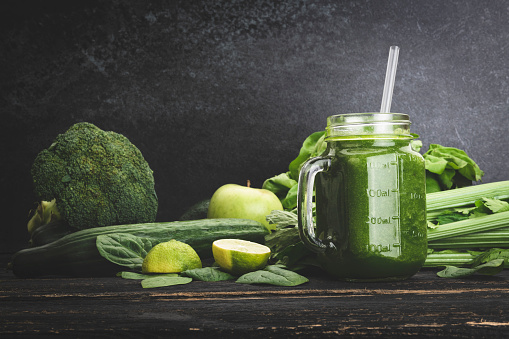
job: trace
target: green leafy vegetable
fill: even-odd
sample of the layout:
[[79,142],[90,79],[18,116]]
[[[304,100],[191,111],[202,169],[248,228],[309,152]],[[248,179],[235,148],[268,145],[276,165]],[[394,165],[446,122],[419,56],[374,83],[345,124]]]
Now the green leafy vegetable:
[[145,279],[141,281],[141,284],[143,288],[154,288],[170,286],[175,285],[187,284],[191,282],[193,278],[185,277],[150,277],[152,278]]
[[270,235],[266,236],[266,245],[271,249],[273,257],[277,256],[278,253],[282,251],[287,247],[295,244],[300,242],[299,230],[295,227],[291,228],[281,229],[277,231]]
[[[294,269],[295,267],[299,267],[299,265],[306,265],[310,261],[304,260],[315,256],[309,249],[308,250],[302,242],[297,242],[297,243],[290,245],[286,247],[282,250],[274,255],[274,258],[277,259],[277,264],[281,264],[287,267]],[[316,265],[314,261],[312,265]]]
[[486,251],[477,256],[474,260],[472,265],[475,266],[489,262],[496,259],[503,259],[504,261],[504,267],[509,268],[509,249],[493,248],[491,249]]
[[464,220],[469,218],[468,215],[463,214],[461,213],[455,212],[449,211],[451,212],[444,212],[444,214],[437,216],[436,219],[437,224],[442,225],[447,224],[453,222]]
[[426,171],[426,193],[440,192],[442,189],[438,180],[438,178],[436,174]]
[[487,275],[493,275],[503,271],[504,259],[495,259],[484,264],[476,266],[472,268],[465,268],[452,266],[448,266],[443,270],[437,273],[438,277],[449,278],[461,278],[470,276],[476,273]]
[[508,202],[497,199],[492,199],[484,197],[482,199],[484,203],[483,205],[487,207],[492,213],[497,213],[502,212],[509,211],[509,204]]
[[[446,266],[445,270],[438,272],[439,277],[454,278],[466,277],[475,273],[484,274],[498,274],[504,267],[508,267],[509,249],[509,205],[507,201],[509,194],[509,181],[503,181],[466,187],[435,193],[427,194],[428,222],[435,227],[428,230],[428,246],[431,251],[426,259],[425,266],[430,267]],[[441,251],[433,251],[433,250],[448,249]],[[503,260],[501,264],[496,260]]]
[[313,133],[305,139],[299,153],[298,157],[291,162],[289,166],[290,173],[290,177],[295,180],[298,180],[300,170],[304,162],[313,157],[322,154],[326,147],[325,140],[325,131],[321,131]]
[[289,190],[286,197],[281,201],[283,206],[286,210],[291,210],[296,208],[297,206],[297,201],[298,185],[296,184]]
[[279,286],[296,286],[305,283],[309,281],[306,277],[292,271],[287,270],[278,265],[270,265],[261,270],[257,271],[248,273],[243,275],[237,279],[236,283],[253,284],[267,284]]
[[[434,174],[428,177],[436,180],[442,190],[462,187],[471,185],[473,181],[480,181],[484,173],[474,161],[467,155],[465,151],[452,147],[447,147],[436,144],[430,144],[428,151],[423,154],[426,170]],[[430,188],[434,189],[435,186],[430,182]],[[433,190],[426,190],[429,193]]]
[[417,139],[419,138],[419,136],[418,134],[412,133],[411,134],[414,139],[411,140],[410,143],[412,149],[417,152],[421,152],[420,151],[423,146],[422,141]]
[[183,271],[182,275],[190,277],[196,280],[213,282],[217,281],[232,280],[236,278],[236,277],[226,272],[222,271],[217,267],[204,267],[206,268],[201,268]]
[[290,177],[290,172],[286,172],[275,176],[266,180],[265,181],[262,186],[263,189],[266,189],[271,191],[282,200],[286,197],[288,192],[293,186],[297,185],[297,181],[291,178]]
[[150,249],[157,244],[157,241],[146,238],[138,237],[128,233],[113,233],[115,234],[99,235],[96,240],[96,245],[99,252],[106,259],[116,264],[127,267],[137,271],[141,271],[141,267],[144,259]]
[[142,280],[147,279],[158,277],[176,277],[179,275],[175,273],[155,274],[142,274],[134,272],[122,271],[124,272],[120,272],[116,275],[124,279]]
[[296,226],[298,221],[298,219],[297,214],[293,212],[274,210],[275,211],[272,211],[270,215],[266,216],[267,221],[271,224],[275,224],[277,229],[285,228],[291,226]]

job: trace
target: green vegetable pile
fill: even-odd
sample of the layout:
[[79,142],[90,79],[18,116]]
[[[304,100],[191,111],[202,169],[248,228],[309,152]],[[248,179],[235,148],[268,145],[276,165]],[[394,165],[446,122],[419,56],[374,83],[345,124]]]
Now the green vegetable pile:
[[[452,278],[468,276],[475,273],[486,274],[495,274],[509,267],[509,181],[505,181],[485,184],[479,183],[484,173],[479,167],[463,150],[432,144],[424,155],[426,170],[427,213],[428,223],[428,257],[424,267],[446,267],[437,275]],[[325,151],[324,132],[312,133],[304,142],[297,158],[290,163],[288,171],[268,179],[263,183],[263,188],[273,191],[282,201],[285,211],[274,211],[266,219],[271,223],[276,224],[276,232],[266,236],[266,245],[272,249],[272,261],[296,269],[309,266],[319,266],[313,253],[308,250],[300,240],[297,224],[297,182],[300,169],[305,161]],[[419,152],[422,145],[419,140],[414,140],[411,146]]]
[[[32,238],[32,248],[20,251],[13,258],[14,270],[21,276],[39,276],[49,272],[71,274],[87,269],[97,270],[100,264],[107,272],[113,264],[125,267],[132,271],[118,273],[123,279],[141,279],[141,287],[148,288],[188,283],[194,280],[208,281],[235,280],[239,283],[255,283],[294,287],[309,280],[297,273],[299,269],[319,265],[313,254],[301,242],[297,225],[297,194],[299,173],[303,164],[309,159],[322,154],[326,147],[324,131],[313,133],[304,141],[297,158],[290,163],[287,171],[265,180],[262,188],[273,192],[282,203],[285,211],[274,211],[265,218],[277,229],[268,234],[260,223],[241,219],[223,220],[221,226],[211,219],[205,219],[210,200],[201,201],[181,217],[182,222],[154,224],[158,206],[152,171],[138,149],[125,137],[117,133],[104,131],[89,123],[82,122],[71,126],[67,132],[58,136],[50,147],[39,154],[35,160],[32,169],[35,192],[40,201],[28,225]],[[481,184],[484,173],[465,152],[456,148],[432,144],[424,154],[427,185],[426,203],[428,227],[428,256],[424,267],[446,267],[437,274],[441,277],[457,278],[476,274],[495,274],[509,266],[509,181]],[[178,274],[141,274],[141,264],[148,251],[163,238],[174,239],[178,233],[184,242],[194,243],[194,249],[201,248],[210,251],[210,242],[217,238],[239,237],[247,226],[247,235],[260,236],[271,250],[270,264],[261,270],[234,277],[214,266],[188,270]],[[414,139],[411,146],[419,152],[422,144]]]
[[221,270],[216,266],[197,268],[184,271],[178,274],[141,274],[143,261],[148,252],[157,244],[158,240],[136,236],[129,234],[109,234],[98,236],[96,241],[97,247],[101,255],[108,260],[116,264],[130,269],[130,271],[124,271],[116,274],[125,279],[134,279],[141,280],[141,286],[144,288],[152,288],[191,283],[193,280],[202,281],[216,281],[235,280],[236,283],[249,284],[266,284],[280,286],[296,286],[308,282],[308,279],[297,273],[289,270],[283,265],[268,265],[262,269],[237,276],[225,272]]
[[31,170],[36,197],[40,200],[27,227],[32,236],[30,248],[16,252],[8,266],[18,277],[34,277],[48,275],[79,275],[92,276],[108,274],[120,267],[128,268],[130,272],[122,272],[118,275],[127,279],[141,279],[142,288],[150,288],[188,283],[194,280],[215,281],[236,279],[236,283],[253,283],[283,286],[294,286],[305,283],[308,279],[280,265],[269,265],[257,271],[249,272],[238,277],[222,271],[217,267],[193,268],[177,274],[142,274],[142,263],[148,252],[161,241],[181,240],[205,257],[211,254],[211,242],[217,239],[228,238],[263,241],[267,229],[259,222],[241,219],[202,219],[198,217],[208,210],[209,200],[203,201],[193,207],[192,213],[186,213],[182,218],[188,221],[155,223],[158,204],[152,171],[139,150],[123,135],[102,130],[90,123],[83,122],[72,125],[65,133],[58,135],[49,148],[40,152],[34,162]]
[[[144,223],[154,221],[157,213],[158,201],[154,186],[153,172],[139,150],[124,136],[114,132],[104,131],[90,123],[83,122],[72,125],[65,133],[58,135],[49,148],[40,152],[34,161],[31,172],[36,196],[40,201],[40,205],[28,227],[30,231],[55,219],[62,219],[74,230],[103,226],[133,223]],[[43,202],[57,202],[45,211],[50,217],[42,217],[47,204]]]

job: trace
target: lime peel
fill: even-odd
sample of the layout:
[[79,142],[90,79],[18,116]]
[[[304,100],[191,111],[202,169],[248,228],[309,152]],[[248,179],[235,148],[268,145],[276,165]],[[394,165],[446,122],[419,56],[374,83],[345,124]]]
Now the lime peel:
[[185,243],[172,239],[172,240],[155,245],[147,254],[143,261],[142,268],[142,273],[179,273],[188,270],[202,267],[201,259],[193,248],[189,245]]

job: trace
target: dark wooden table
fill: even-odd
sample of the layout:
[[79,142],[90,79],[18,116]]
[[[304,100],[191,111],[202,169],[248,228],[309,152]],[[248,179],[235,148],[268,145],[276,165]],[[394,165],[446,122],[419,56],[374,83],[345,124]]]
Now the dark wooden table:
[[295,336],[310,338],[317,337],[356,336],[371,337],[380,336],[393,338],[406,336],[423,337],[486,338],[509,337],[509,270],[493,277],[479,276],[462,280],[443,279],[436,276],[436,270],[423,270],[407,281],[390,283],[354,283],[338,282],[319,274],[309,276],[310,282],[297,287],[279,287],[264,285],[245,285],[232,282],[195,282],[185,285],[143,290],[139,281],[122,279],[117,277],[97,278],[59,278],[19,279],[4,269],[10,256],[0,254],[0,338],[62,335],[72,337],[191,337],[209,337],[214,336],[246,338],[251,337],[265,338]]

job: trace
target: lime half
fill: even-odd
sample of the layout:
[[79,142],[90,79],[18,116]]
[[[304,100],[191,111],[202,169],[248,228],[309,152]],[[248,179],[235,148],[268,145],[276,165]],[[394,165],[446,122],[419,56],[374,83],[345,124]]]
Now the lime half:
[[212,247],[213,256],[217,264],[225,271],[238,276],[243,274],[261,269],[265,267],[270,256],[271,252],[270,248],[264,245],[249,241],[236,239],[221,239],[213,242]]
[[142,273],[178,273],[190,269],[201,268],[202,266],[201,260],[196,252],[190,245],[173,239],[167,242],[160,243],[156,245],[149,251],[144,259],[142,266]]

